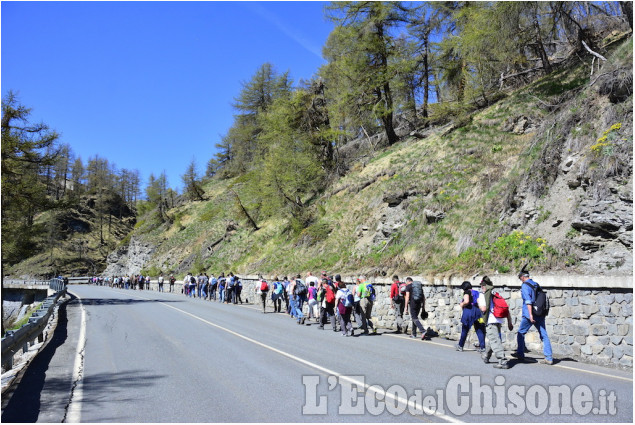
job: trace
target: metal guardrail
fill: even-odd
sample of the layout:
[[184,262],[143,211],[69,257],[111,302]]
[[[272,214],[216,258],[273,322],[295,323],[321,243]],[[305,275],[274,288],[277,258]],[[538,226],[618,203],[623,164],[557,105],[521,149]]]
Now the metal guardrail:
[[37,280],[26,280],[10,279],[7,279],[3,280],[4,285],[5,284],[24,285],[28,285],[45,286],[50,284],[51,280],[43,280],[45,281]]
[[55,294],[46,298],[43,302],[39,309],[32,314],[27,323],[17,330],[13,331],[7,331],[5,336],[1,339],[1,361],[2,367],[6,370],[12,369],[14,356],[21,348],[24,353],[28,351],[29,344],[32,345],[37,337],[38,342],[43,342],[44,338],[43,332],[53,311],[58,299],[67,292],[62,279],[53,279],[48,282],[51,288],[57,291]]

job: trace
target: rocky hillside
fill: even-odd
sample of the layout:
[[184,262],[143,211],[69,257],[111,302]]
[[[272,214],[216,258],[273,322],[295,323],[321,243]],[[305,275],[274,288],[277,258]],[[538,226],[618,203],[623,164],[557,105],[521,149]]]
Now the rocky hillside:
[[452,121],[409,132],[396,145],[380,150],[381,139],[357,140],[344,149],[356,158],[343,178],[333,182],[328,190],[311,200],[315,219],[309,227],[295,230],[281,215],[261,215],[255,206],[248,212],[258,223],[258,231],[251,226],[228,189],[241,194],[240,178],[225,180],[215,178],[205,183],[205,201],[185,203],[168,212],[174,222],[160,223],[152,212],[140,219],[129,243],[110,254],[105,274],[122,274],[144,270],[148,273],[197,271],[286,274],[312,270],[385,276],[396,272],[428,276],[480,272],[511,272],[529,259],[533,270],[573,273],[632,274],[632,161],[633,157],[632,74],[632,39],[628,37],[613,44],[607,61],[591,75],[590,65],[574,58],[567,65],[521,89],[506,94],[494,104]]

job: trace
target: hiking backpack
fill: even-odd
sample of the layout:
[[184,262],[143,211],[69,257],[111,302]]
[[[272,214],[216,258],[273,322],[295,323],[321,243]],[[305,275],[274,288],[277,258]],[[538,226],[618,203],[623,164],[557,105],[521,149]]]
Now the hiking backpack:
[[352,307],[354,303],[354,299],[352,294],[350,290],[346,289],[340,289],[345,295],[341,299],[344,306],[344,307],[349,308],[347,307]]
[[268,283],[264,280],[261,281],[260,291],[263,292],[267,292],[269,289]]
[[414,281],[412,284],[412,297],[414,301],[419,301],[423,300],[424,297],[422,285],[422,282],[418,281]]
[[509,314],[509,308],[507,303],[504,298],[497,293],[492,293],[491,302],[493,306],[493,313],[496,318],[506,318]]
[[539,317],[547,316],[550,308],[549,301],[547,294],[537,283],[535,286],[527,282],[523,282],[530,286],[534,290],[535,298],[534,302],[532,306],[533,314]]
[[300,280],[296,280],[296,284],[294,290],[294,294],[299,296],[303,296],[307,294],[307,288],[305,284]]

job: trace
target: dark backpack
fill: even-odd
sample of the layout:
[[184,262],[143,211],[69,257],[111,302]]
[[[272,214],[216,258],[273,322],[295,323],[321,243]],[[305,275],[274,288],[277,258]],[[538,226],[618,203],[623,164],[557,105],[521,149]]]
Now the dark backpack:
[[523,282],[530,286],[534,290],[535,298],[534,302],[532,306],[533,314],[539,317],[543,317],[547,316],[550,308],[548,296],[537,283],[535,286],[528,283],[529,282]]
[[414,281],[412,284],[412,297],[414,301],[419,301],[423,300],[424,297],[422,285],[422,282],[418,281]]
[[191,284],[195,284],[196,282],[196,278],[193,276],[190,277],[190,282]]
[[296,280],[296,284],[294,290],[294,294],[299,296],[303,296],[307,294],[307,288],[305,284],[301,281],[300,280]]

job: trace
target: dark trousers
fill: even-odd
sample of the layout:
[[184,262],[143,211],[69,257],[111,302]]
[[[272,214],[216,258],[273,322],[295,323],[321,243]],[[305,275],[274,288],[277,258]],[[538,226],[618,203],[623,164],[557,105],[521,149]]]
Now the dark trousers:
[[413,324],[412,335],[416,337],[417,328],[423,335],[426,331],[424,328],[419,319],[419,314],[420,314],[423,302],[422,300],[420,301],[411,300],[409,304],[409,308],[412,321]]
[[343,314],[340,314],[340,326],[342,334],[347,335],[352,335],[354,334],[352,325],[351,320],[352,309],[349,308],[347,312]]
[[331,324],[334,331],[336,330],[336,326],[334,310],[334,305],[330,304],[327,304],[325,308],[322,309],[322,313],[320,323],[320,327],[323,327],[329,320]]

